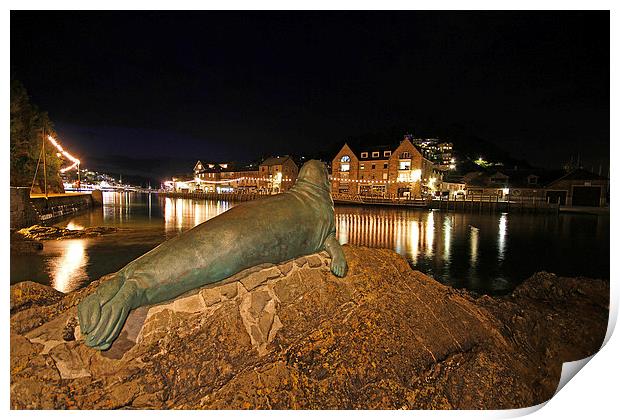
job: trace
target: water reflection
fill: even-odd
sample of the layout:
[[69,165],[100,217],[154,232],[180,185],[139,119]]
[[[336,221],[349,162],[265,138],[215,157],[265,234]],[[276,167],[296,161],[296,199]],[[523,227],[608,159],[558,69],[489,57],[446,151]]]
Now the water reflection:
[[448,270],[450,269],[451,256],[450,252],[451,248],[452,234],[452,218],[447,216],[444,220],[443,230],[444,230],[443,246],[444,250],[443,254],[444,266],[445,269]]
[[479,233],[479,229],[470,225],[470,265],[472,268],[476,266],[478,262],[478,251]]
[[66,246],[63,253],[59,257],[49,261],[49,269],[53,287],[61,292],[66,293],[76,289],[84,282],[88,280],[86,272],[86,266],[88,262],[88,257],[86,253],[84,244],[85,240],[78,239],[76,240],[66,240]]
[[[408,223],[410,233],[404,237],[409,237],[410,241],[409,245],[406,249],[410,249],[409,256],[415,265],[418,263],[418,256],[420,241],[420,225],[417,220],[413,220]],[[403,252],[402,248],[396,251],[402,254]],[[399,225],[405,224],[402,221],[398,221]]]
[[83,230],[84,228],[85,227],[73,221],[71,221],[66,225],[66,229],[71,230]]
[[409,215],[397,212],[374,213],[352,212],[336,212],[336,224],[337,236],[341,244],[347,243],[362,246],[393,249],[406,257],[416,264],[421,250],[428,258],[434,254],[434,244],[435,228],[433,212],[429,212],[424,215],[420,213],[413,217]]
[[503,212],[499,219],[498,236],[498,260],[503,261],[505,256],[506,241],[507,227],[507,214]]
[[178,233],[191,228],[212,218],[232,208],[232,205],[228,202],[218,201],[217,202],[187,199],[175,199],[167,197],[164,200],[164,209],[163,214],[166,232],[174,232]]

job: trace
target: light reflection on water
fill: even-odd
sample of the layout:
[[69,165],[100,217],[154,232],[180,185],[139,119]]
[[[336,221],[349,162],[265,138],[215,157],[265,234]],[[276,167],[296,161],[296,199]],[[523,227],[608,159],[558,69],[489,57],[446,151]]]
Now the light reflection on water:
[[52,278],[52,286],[56,289],[64,293],[74,290],[82,283],[88,279],[85,268],[88,262],[88,256],[85,251],[85,241],[81,239],[74,239],[70,240],[66,240],[66,246],[64,252],[57,258],[49,259],[49,271]]
[[78,224],[72,221],[67,224],[66,229],[73,230],[83,230],[84,228],[84,226]]
[[507,227],[507,214],[503,212],[499,219],[498,236],[498,260],[503,261],[505,256],[506,241]]
[[[609,278],[609,218],[566,214],[548,216],[536,215],[461,213],[393,208],[337,206],[335,217],[337,236],[340,242],[369,247],[389,248],[404,256],[415,268],[447,284],[490,294],[506,293],[534,272],[544,270],[562,274]],[[96,238],[56,241],[47,241],[42,253],[32,256],[11,256],[11,283],[24,280],[38,281],[66,292],[83,286],[105,274],[115,271],[160,243],[231,208],[234,204],[228,202],[165,198],[154,194],[118,193],[104,193],[104,206],[61,222],[56,225],[76,230],[92,226],[113,226],[121,229],[117,233]]]
[[479,229],[470,225],[470,266],[475,269],[478,259],[478,249],[479,233]]

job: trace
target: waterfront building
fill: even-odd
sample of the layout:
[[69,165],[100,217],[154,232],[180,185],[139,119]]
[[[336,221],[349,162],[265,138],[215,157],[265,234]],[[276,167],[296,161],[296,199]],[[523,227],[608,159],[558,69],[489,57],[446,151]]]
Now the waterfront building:
[[548,171],[528,170],[508,170],[504,168],[490,170],[489,172],[481,171],[470,172],[464,175],[463,180],[466,185],[465,190],[468,197],[472,196],[477,197],[483,196],[502,200],[510,198],[519,199],[527,198],[545,201],[545,181],[555,176]]
[[466,196],[481,196],[502,199],[532,201],[539,201],[569,206],[605,206],[607,202],[607,194],[609,182],[607,178],[582,169],[575,169],[568,172],[560,170],[547,170],[535,169],[515,170],[502,169],[486,172],[480,171],[467,173],[463,178]]
[[601,207],[607,205],[607,198],[609,190],[609,178],[585,170],[580,168],[571,171],[549,183],[546,189],[546,195],[550,200],[554,199],[561,204],[569,206],[590,206]]
[[404,137],[413,143],[419,149],[423,156],[433,162],[435,168],[443,171],[452,170],[456,168],[455,158],[453,154],[453,144],[450,142],[443,142],[439,139],[435,138],[416,138],[412,135],[409,134]]
[[224,167],[220,166],[220,181],[224,183],[225,186],[233,190],[227,192],[237,192],[241,193],[254,192],[258,192],[262,186],[266,184],[266,181],[261,182],[257,164],[241,164],[227,163]]
[[198,160],[193,169],[193,180],[178,180],[170,184],[175,191],[200,192],[268,193],[274,194],[288,190],[295,182],[298,172],[298,168],[294,161],[288,156],[269,157],[260,163],[242,164],[228,162],[222,163],[214,163],[206,161]]
[[437,190],[440,174],[434,167],[433,162],[423,156],[419,149],[406,137],[397,146],[391,145],[368,147],[353,147],[346,142],[332,161],[332,193],[355,194],[369,196],[382,196],[418,198],[433,193]]
[[267,181],[267,188],[270,193],[279,193],[287,190],[293,186],[297,177],[299,169],[297,165],[291,157],[287,155],[283,156],[270,157],[264,160],[259,166],[259,177]]
[[261,187],[257,164],[250,164],[246,165],[228,162],[222,163],[209,163],[203,164],[199,159],[194,168],[194,176],[192,192],[222,192],[226,193],[233,192],[239,193],[252,192],[257,192]]
[[199,159],[193,168],[194,175],[194,179],[191,186],[191,192],[211,192],[215,191],[215,182],[220,181],[220,172],[221,168],[219,164],[213,163],[209,163],[203,164]]
[[442,177],[439,189],[441,197],[442,196],[453,198],[463,198],[465,195],[466,185],[463,176],[454,175],[450,173],[447,173]]

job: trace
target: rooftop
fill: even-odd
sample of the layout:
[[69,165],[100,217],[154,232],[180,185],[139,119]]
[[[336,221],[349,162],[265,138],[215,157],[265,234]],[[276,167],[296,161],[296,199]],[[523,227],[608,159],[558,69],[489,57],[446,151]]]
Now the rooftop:
[[289,160],[293,161],[291,157],[287,155],[283,155],[285,156],[270,157],[264,160],[260,165],[263,166],[282,165],[285,161]]

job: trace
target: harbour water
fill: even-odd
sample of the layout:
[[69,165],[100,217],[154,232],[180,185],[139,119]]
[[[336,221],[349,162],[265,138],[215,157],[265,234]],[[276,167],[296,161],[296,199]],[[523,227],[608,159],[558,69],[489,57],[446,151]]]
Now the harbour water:
[[[609,216],[574,214],[551,215],[506,213],[482,214],[475,212],[441,212],[436,210],[345,206],[336,206],[337,237],[341,243],[393,249],[407,259],[413,267],[446,284],[480,293],[495,295],[508,293],[535,271],[549,271],[561,275],[609,279],[610,253]],[[72,229],[81,229],[92,226],[110,226],[119,228],[119,232],[96,238],[46,241],[42,252],[34,255],[11,256],[11,283],[27,280],[48,284],[61,291],[68,292],[84,286],[103,275],[114,271],[166,240],[233,207],[236,203],[160,197],[156,194],[104,192],[104,206],[62,221],[55,225]]]

